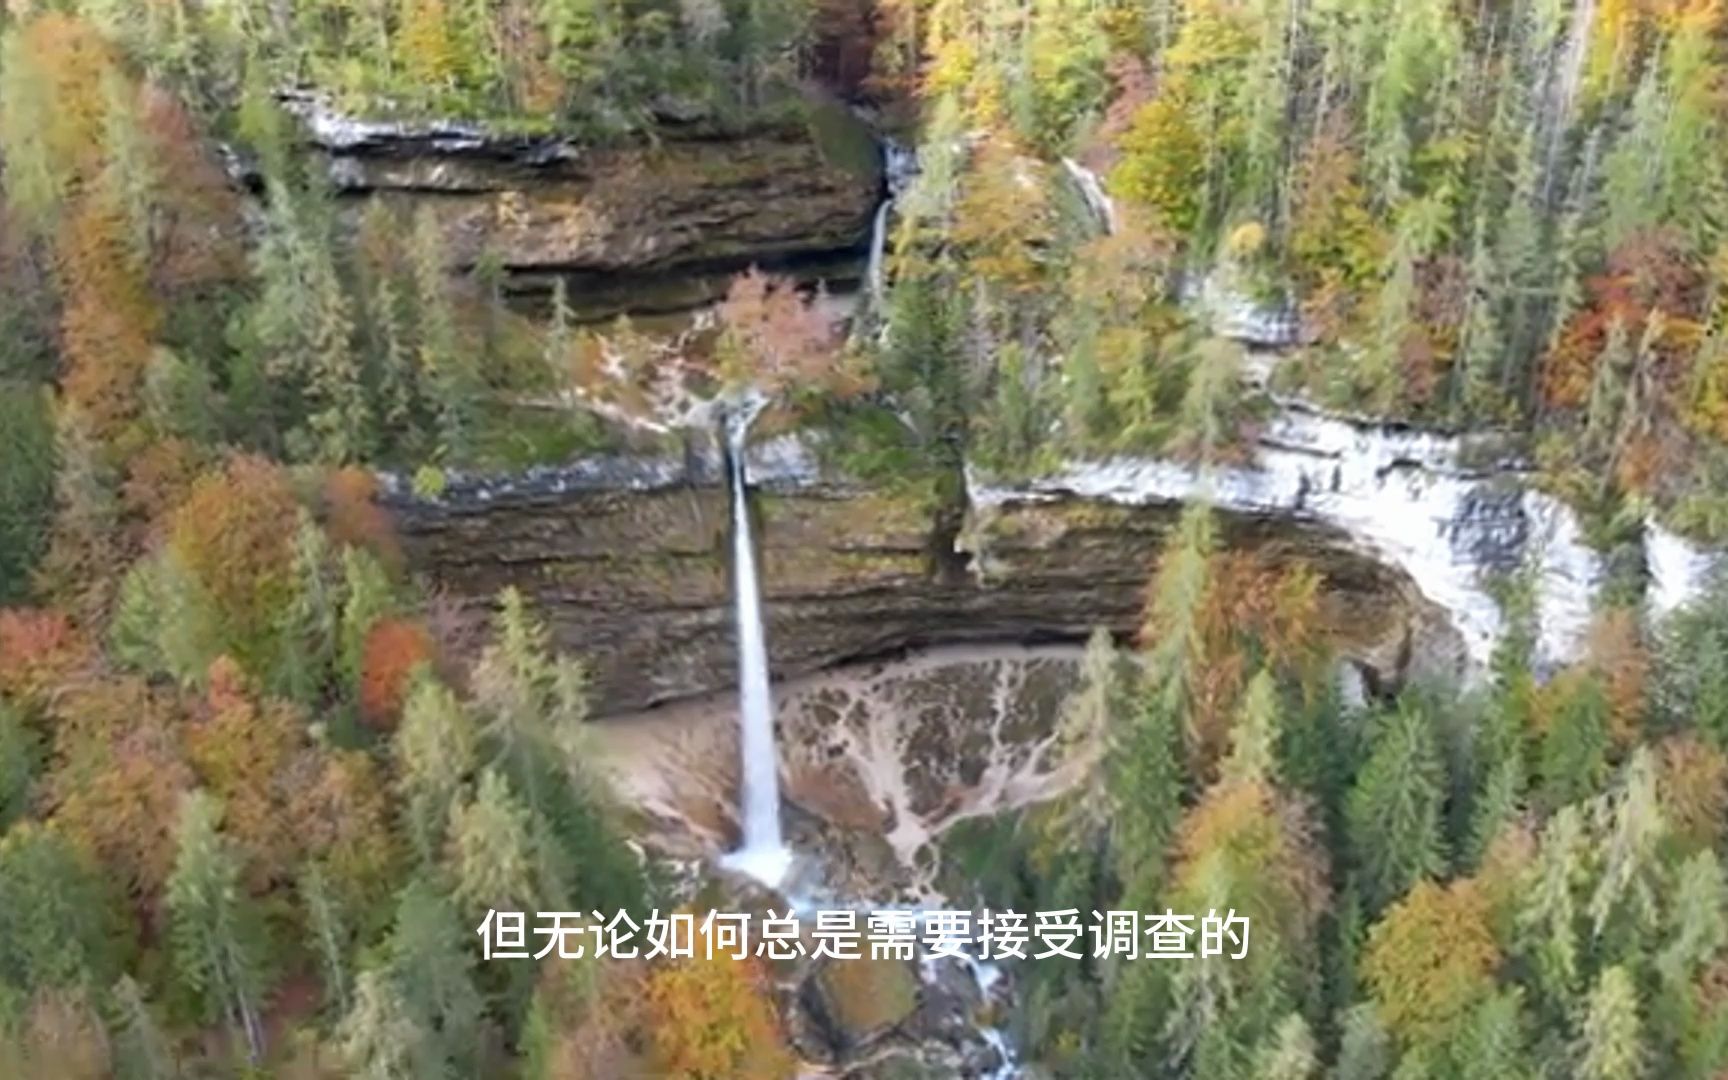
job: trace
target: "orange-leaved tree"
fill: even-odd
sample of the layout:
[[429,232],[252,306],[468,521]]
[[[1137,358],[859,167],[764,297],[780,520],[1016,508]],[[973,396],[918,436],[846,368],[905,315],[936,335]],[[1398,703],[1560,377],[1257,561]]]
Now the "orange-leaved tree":
[[220,624],[223,641],[241,667],[256,675],[270,659],[284,607],[291,601],[293,544],[298,522],[298,504],[285,470],[260,458],[236,456],[224,469],[206,474],[195,483],[188,498],[172,516],[168,540],[175,556],[205,591]]
[[417,621],[397,618],[384,618],[373,624],[366,635],[363,648],[359,694],[360,717],[369,725],[380,730],[393,729],[399,717],[412,677],[418,668],[433,662],[435,655],[432,637],[424,625]]
[[769,994],[767,972],[756,958],[737,959],[725,952],[707,957],[709,936],[698,921],[693,957],[667,962],[648,976],[645,986],[653,1046],[661,1074],[673,1080],[784,1080],[794,1074],[795,1062],[784,1042]]

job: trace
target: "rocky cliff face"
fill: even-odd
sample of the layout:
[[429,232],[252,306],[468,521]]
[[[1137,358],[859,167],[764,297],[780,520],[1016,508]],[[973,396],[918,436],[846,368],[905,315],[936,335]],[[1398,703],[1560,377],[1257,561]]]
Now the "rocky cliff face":
[[[1127,635],[1137,624],[1153,559],[1181,511],[1177,499],[1121,501],[1056,491],[997,492],[966,507],[967,523],[955,536],[953,511],[919,495],[865,488],[821,468],[807,445],[786,438],[755,448],[750,459],[771,655],[776,676],[789,677],[846,661],[921,646],[975,642],[1076,640],[1100,624]],[[457,481],[438,501],[391,496],[411,559],[458,598],[483,606],[505,585],[519,586],[546,611],[560,645],[591,659],[603,712],[615,712],[734,685],[736,662],[727,552],[729,519],[722,464],[712,446],[677,457],[617,457],[494,483]],[[1408,574],[1364,552],[1341,528],[1270,507],[1222,514],[1226,543],[1260,551],[1277,563],[1304,559],[1324,576],[1326,627],[1342,649],[1376,679],[1396,682],[1415,663],[1454,668],[1463,661],[1462,642],[1442,611],[1423,597]]]
[[793,120],[718,134],[698,126],[669,124],[653,142],[589,147],[558,137],[514,137],[460,123],[413,125],[356,121],[304,99],[295,102],[312,145],[326,160],[335,188],[352,207],[373,198],[414,209],[429,206],[443,228],[453,262],[470,266],[487,250],[503,261],[517,290],[548,288],[554,274],[566,277],[577,310],[587,315],[686,307],[713,299],[732,273],[754,263],[814,276],[857,276],[856,262],[882,191],[879,155],[869,134],[838,107],[812,105],[809,121]]

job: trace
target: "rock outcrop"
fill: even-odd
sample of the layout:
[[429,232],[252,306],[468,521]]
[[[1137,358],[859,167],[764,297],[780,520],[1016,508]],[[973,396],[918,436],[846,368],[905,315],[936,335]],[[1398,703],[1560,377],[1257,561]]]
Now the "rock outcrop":
[[667,124],[652,140],[590,147],[556,136],[512,136],[464,123],[414,125],[357,121],[330,111],[313,99],[296,99],[311,145],[325,158],[334,187],[351,209],[370,198],[412,208],[429,207],[445,233],[452,262],[468,267],[488,251],[508,269],[513,291],[549,288],[553,276],[564,276],[579,314],[597,316],[615,310],[676,310],[713,300],[732,273],[754,264],[823,277],[855,277],[883,184],[879,152],[867,131],[837,106],[812,104],[807,121],[795,119],[724,132],[700,125]]
[[[821,467],[807,445],[784,438],[752,449],[750,462],[771,658],[779,678],[919,646],[973,642],[1079,640],[1100,624],[1126,636],[1137,627],[1151,565],[1182,507],[1177,499],[1130,502],[1048,490],[992,491],[988,502],[969,506],[967,524],[955,535],[956,510],[924,495],[859,486]],[[602,713],[622,711],[734,685],[736,660],[728,562],[729,517],[722,464],[711,446],[682,455],[600,458],[492,483],[457,479],[439,500],[413,499],[396,483],[390,496],[411,560],[457,598],[484,606],[506,585],[519,586],[545,611],[559,644],[591,660]],[[1223,512],[1224,543],[1256,549],[1278,563],[1304,559],[1323,576],[1325,627],[1342,650],[1379,681],[1396,682],[1414,662],[1456,668],[1464,652],[1446,617],[1396,565],[1376,558],[1336,525],[1268,505],[1263,511]]]

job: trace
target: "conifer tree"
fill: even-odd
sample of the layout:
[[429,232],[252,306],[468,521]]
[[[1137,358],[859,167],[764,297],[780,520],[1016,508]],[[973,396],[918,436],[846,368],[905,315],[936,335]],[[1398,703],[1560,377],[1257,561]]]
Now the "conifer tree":
[[114,1062],[119,1080],[175,1080],[180,1074],[174,1053],[141,989],[131,977],[122,975],[116,983],[111,994],[115,1019],[113,1025]]
[[398,783],[403,792],[408,831],[423,862],[432,863],[443,848],[447,825],[465,780],[477,763],[477,735],[472,722],[452,692],[425,674],[415,681],[408,697],[394,747],[398,765]]
[[1644,1044],[1637,987],[1624,967],[1614,966],[1603,971],[1587,1000],[1578,1046],[1577,1075],[1581,1080],[1634,1080],[1645,1075],[1648,1061]]
[[1377,1011],[1372,1004],[1364,1003],[1351,1008],[1344,1013],[1336,1060],[1330,1074],[1333,1080],[1380,1080],[1387,1075],[1393,1055],[1389,1037],[1377,1015]]
[[30,575],[46,541],[53,503],[55,442],[48,397],[43,387],[0,377],[0,603],[16,602],[26,595]]
[[218,829],[222,809],[214,797],[199,791],[184,796],[176,830],[177,856],[166,891],[175,973],[211,1020],[222,1019],[236,1036],[244,1039],[250,1059],[257,1061],[263,1052],[262,1010],[268,988],[265,960],[266,940],[257,908],[246,900],[240,881],[242,863]]
[[27,998],[45,988],[104,987],[113,976],[118,952],[106,897],[98,873],[60,833],[29,821],[14,825],[0,841],[0,988]]
[[1350,845],[1357,882],[1368,911],[1379,911],[1417,881],[1438,876],[1446,866],[1441,824],[1444,782],[1429,715],[1414,697],[1408,696],[1391,712],[1379,720],[1369,755],[1349,797],[1347,814]]
[[1607,755],[1609,747],[1607,703],[1594,677],[1575,675],[1552,684],[1549,692],[1558,699],[1539,747],[1538,770],[1544,802],[1551,808],[1586,797],[1600,790],[1607,775]]
[[1240,347],[1221,338],[1207,338],[1193,347],[1191,369],[1179,416],[1174,442],[1175,450],[1200,462],[1210,464],[1226,453],[1234,432],[1230,416],[1231,402],[1239,387]]
[[1300,1013],[1292,1013],[1280,1022],[1269,1044],[1260,1053],[1253,1075],[1269,1080],[1309,1080],[1317,1075],[1320,1066],[1318,1045],[1307,1024]]
[[330,675],[337,656],[341,584],[336,581],[327,537],[308,511],[300,509],[293,547],[292,597],[284,611],[279,655],[271,670],[270,684],[284,697],[309,705],[315,704]]
[[[386,949],[389,976],[401,1001],[401,1010],[418,1029],[429,1033],[430,1058],[438,1063],[434,1070],[417,1075],[465,1074],[475,1067],[484,1003],[474,983],[472,928],[464,927],[446,896],[427,881],[417,878],[402,891]],[[369,1006],[383,1011],[386,1019],[391,1019],[388,1001],[372,994],[370,1003],[358,988],[356,1009]],[[417,1063],[428,1059],[416,1054]]]
[[37,735],[24,721],[20,710],[5,702],[0,702],[0,837],[4,836],[12,824],[22,818],[29,808],[34,779],[41,766],[43,756]]
[[364,675],[365,645],[369,633],[380,620],[393,614],[397,609],[396,592],[384,567],[370,551],[350,545],[342,551],[342,603],[340,620],[337,626],[336,665],[345,685],[357,691]]
[[430,206],[423,207],[415,220],[410,249],[419,333],[419,367],[434,410],[440,446],[444,453],[459,458],[469,450],[478,387],[459,335],[449,293],[443,232]]
[[310,289],[311,318],[309,347],[309,392],[317,407],[307,419],[317,450],[317,461],[329,464],[346,464],[363,458],[372,447],[373,420],[353,342],[353,323],[345,288],[330,261],[317,259]]
[[352,1006],[349,961],[351,937],[339,900],[333,895],[321,866],[313,863],[301,876],[299,891],[307,925],[323,977],[325,1005],[339,1016],[346,1016]]
[[1527,873],[1516,914],[1516,939],[1521,953],[1529,958],[1536,986],[1552,1006],[1568,1004],[1578,989],[1583,960],[1580,922],[1584,904],[1578,894],[1580,881],[1588,871],[1589,842],[1582,813],[1577,806],[1566,806],[1551,818],[1542,831],[1537,860]]
[[1450,1056],[1461,1076],[1495,1076],[1515,1080],[1528,1080],[1534,1076],[1527,1055],[1527,1040],[1522,1009],[1522,995],[1517,988],[1497,990],[1481,1002],[1467,1028],[1453,1045]]
[[1276,683],[1270,672],[1262,668],[1251,680],[1244,694],[1240,713],[1231,734],[1231,751],[1223,765],[1223,774],[1226,779],[1274,784],[1279,780],[1276,752],[1280,734],[1279,708]]
[[356,983],[355,1004],[335,1032],[342,1055],[354,1076],[365,1080],[401,1080],[446,1075],[444,1063],[435,1056],[434,1037],[411,1013],[389,970],[378,969],[361,972]]
[[1664,888],[1657,859],[1667,831],[1656,796],[1656,770],[1648,749],[1640,747],[1625,767],[1616,790],[1596,800],[1593,807],[1604,842],[1601,852],[1601,874],[1588,908],[1595,938],[1643,945],[1656,928],[1659,915],[1658,895]]
[[504,777],[493,768],[482,772],[472,800],[452,807],[450,828],[450,859],[455,898],[472,914],[491,909],[514,911],[534,911],[542,894],[533,880],[534,857],[531,846],[527,813],[517,804]]

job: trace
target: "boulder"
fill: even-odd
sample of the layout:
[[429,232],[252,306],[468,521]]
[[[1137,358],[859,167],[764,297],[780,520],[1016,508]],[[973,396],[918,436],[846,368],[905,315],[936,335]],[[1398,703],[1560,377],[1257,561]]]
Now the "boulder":
[[803,1004],[819,1022],[835,1049],[845,1055],[855,1054],[891,1032],[915,1013],[919,1004],[919,983],[912,964],[898,960],[865,957],[851,960],[827,960],[804,985]]

